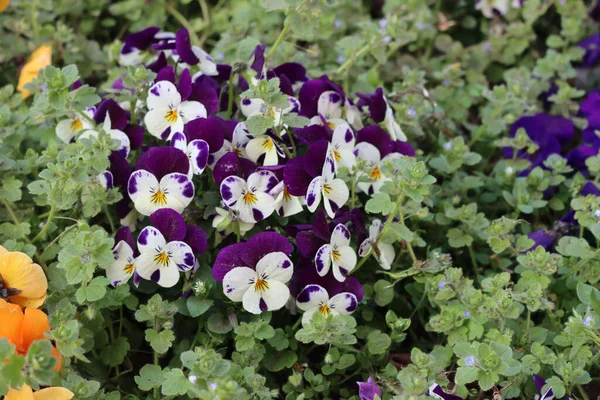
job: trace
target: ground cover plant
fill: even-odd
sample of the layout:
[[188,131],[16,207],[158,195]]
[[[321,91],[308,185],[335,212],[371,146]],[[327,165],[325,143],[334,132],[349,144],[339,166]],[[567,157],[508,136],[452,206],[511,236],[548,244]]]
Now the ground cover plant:
[[64,0],[0,1],[0,64],[0,360],[0,395],[7,399],[427,399],[594,399],[599,396],[600,304],[600,86],[597,65],[600,61],[599,3],[576,0],[386,1],[321,0],[181,1],[140,0],[72,2]]

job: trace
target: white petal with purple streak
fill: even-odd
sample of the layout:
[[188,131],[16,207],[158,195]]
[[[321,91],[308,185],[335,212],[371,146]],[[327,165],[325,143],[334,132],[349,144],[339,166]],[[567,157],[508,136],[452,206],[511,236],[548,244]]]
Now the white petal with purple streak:
[[255,282],[257,278],[257,273],[253,269],[246,267],[236,267],[229,271],[225,276],[223,280],[223,292],[229,299],[235,302],[241,302],[245,294]]
[[326,304],[329,299],[329,296],[327,290],[321,286],[316,284],[306,285],[296,298],[296,303],[297,307],[301,310],[306,311],[313,308],[317,308],[324,304]]
[[273,252],[266,255],[259,260],[256,266],[256,271],[260,279],[263,279],[269,281],[274,279],[281,282],[286,283],[292,278],[293,270],[293,264],[286,254],[282,252]]
[[315,256],[315,264],[317,272],[320,276],[324,276],[328,273],[331,266],[332,260],[332,247],[330,244],[326,244],[321,246],[317,252]]
[[180,271],[186,271],[191,270],[194,266],[195,258],[192,250],[190,246],[184,242],[180,241],[173,241],[168,243],[167,243],[164,249],[167,253],[169,257],[177,266]]

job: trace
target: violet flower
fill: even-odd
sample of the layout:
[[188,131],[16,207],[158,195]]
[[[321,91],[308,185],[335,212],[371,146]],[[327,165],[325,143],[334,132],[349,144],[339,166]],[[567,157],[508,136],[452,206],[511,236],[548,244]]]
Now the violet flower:
[[359,394],[360,400],[374,400],[381,399],[382,393],[378,386],[376,385],[370,376],[366,382],[356,382],[359,387]]

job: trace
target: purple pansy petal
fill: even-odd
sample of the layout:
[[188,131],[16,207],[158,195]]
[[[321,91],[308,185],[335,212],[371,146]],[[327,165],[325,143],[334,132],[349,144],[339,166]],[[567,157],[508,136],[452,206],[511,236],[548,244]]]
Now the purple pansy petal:
[[308,173],[305,168],[306,162],[306,156],[298,156],[288,161],[284,169],[284,183],[287,188],[289,193],[295,196],[304,196],[313,178]]
[[380,157],[382,158],[391,153],[394,152],[395,145],[388,134],[379,126],[372,125],[363,128],[357,132],[357,143],[366,142],[371,144],[377,148],[380,153]]
[[266,44],[258,44],[253,52],[250,57],[251,63],[250,67],[258,73],[257,79],[261,79],[263,71],[265,60],[264,53],[266,48]]
[[584,186],[581,192],[582,196],[592,195],[596,196],[600,196],[600,189],[592,182],[587,182]]
[[195,253],[204,253],[208,247],[208,240],[205,231],[198,227],[194,225],[186,225],[186,233],[185,237],[183,241],[189,245]]
[[147,64],[147,68],[155,73],[157,73],[165,67],[167,66],[167,61],[166,56],[164,52],[161,52],[155,62],[148,65]]
[[308,80],[306,68],[298,63],[292,62],[288,62],[280,65],[273,69],[274,74],[281,78],[281,76],[286,76],[292,84],[299,82],[304,82]]
[[137,255],[137,247],[129,227],[122,227],[117,230],[117,231],[115,235],[114,243],[117,244],[121,241],[125,241],[131,248],[134,252],[134,255]]
[[179,56],[183,62],[189,65],[194,65],[198,64],[200,60],[197,57],[193,51],[188,30],[186,28],[182,28],[176,32],[176,46],[177,52]]
[[147,48],[151,45],[155,35],[160,31],[160,27],[149,27],[140,31],[130,34],[126,36],[124,42],[129,45],[138,49],[142,50]]
[[590,68],[596,65],[600,59],[600,34],[594,34],[583,40],[578,45],[586,51],[582,61],[582,66],[586,68]]
[[210,117],[208,118],[198,118],[187,123],[184,127],[184,132],[187,138],[188,143],[194,140],[199,139],[203,140],[208,143],[210,152],[213,153],[219,150],[223,146],[224,140],[224,132],[222,126],[219,122],[219,117]]
[[164,81],[168,81],[174,84],[175,84],[176,80],[176,75],[174,67],[170,66],[166,66],[159,71],[156,78],[155,77],[155,82]]
[[309,149],[305,155],[306,159],[305,164],[305,168],[309,175],[314,178],[321,175],[327,154],[329,142],[325,140],[320,140],[322,141],[315,142]]
[[151,213],[150,218],[152,225],[162,233],[167,242],[176,241],[183,241],[186,235],[186,226],[185,221],[179,213],[169,208],[163,208]]
[[580,113],[587,118],[588,122],[588,128],[590,127],[600,129],[600,92],[596,91],[588,94],[587,96],[582,102],[580,106]]
[[313,79],[305,82],[299,92],[298,99],[301,105],[301,115],[309,118],[317,115],[318,105],[318,100],[321,94],[326,91],[332,89],[329,81],[321,79]]
[[246,266],[254,269],[259,260],[267,254],[277,252],[282,252],[287,255],[289,255],[293,252],[294,248],[285,236],[275,232],[260,232],[248,240],[245,250],[240,256]]
[[296,243],[301,254],[306,257],[312,259],[315,255],[320,247],[327,242],[318,237],[311,231],[301,231],[296,236]]
[[328,131],[323,125],[311,125],[304,128],[298,128],[294,130],[299,141],[309,146],[313,145],[312,144],[321,140],[329,140],[329,135]]
[[143,169],[152,173],[160,181],[165,175],[176,172],[183,174],[187,174],[189,170],[189,161],[186,155],[181,151],[173,147],[152,147],[142,154],[137,161],[135,168],[136,170]]
[[382,398],[382,392],[374,382],[370,376],[367,382],[356,382],[359,387],[359,394],[360,400],[374,400],[376,395]]
[[554,237],[547,234],[545,230],[539,230],[528,234],[529,239],[533,240],[535,242],[533,246],[527,251],[533,250],[539,246],[541,246],[546,250],[550,248],[554,242]]
[[209,147],[207,143],[203,140],[194,140],[189,143],[190,155],[190,161],[195,173],[200,173],[206,168],[208,160],[209,154]]
[[319,210],[314,216],[312,225],[314,234],[321,239],[325,241],[329,241],[331,234],[327,221],[326,212],[323,210]]
[[256,169],[256,165],[249,160],[238,156],[236,152],[230,152],[220,158],[215,165],[213,172],[213,176],[217,185],[220,185],[223,180],[229,176],[234,175],[246,180],[250,174]]
[[383,121],[385,117],[387,106],[384,96],[382,88],[377,88],[372,98],[372,102],[369,106],[370,115],[374,122],[379,123]]
[[411,145],[407,142],[406,142],[398,140],[394,142],[394,148],[393,152],[412,157],[415,157],[415,152]]
[[197,101],[203,104],[206,109],[207,115],[211,115],[217,112],[219,108],[219,100],[218,89],[216,89],[206,82],[202,81],[197,81],[192,84],[192,88],[190,96],[186,100],[193,101]]
[[107,113],[109,114],[112,129],[124,130],[129,122],[129,113],[121,108],[114,99],[104,99],[98,106],[94,114],[94,121],[98,124],[102,124],[106,118]]
[[141,126],[136,124],[128,124],[123,132],[128,136],[130,142],[130,146],[131,150],[135,150],[140,148],[143,143],[143,138],[145,133],[145,129]]
[[451,394],[446,393],[439,385],[435,384],[430,388],[430,393],[432,393],[438,396],[442,399],[447,400],[463,400],[461,397]]
[[247,244],[245,243],[235,243],[223,248],[218,254],[215,260],[212,270],[213,276],[217,282],[222,282],[226,274],[234,268],[238,267],[245,266],[244,262],[240,258],[241,254],[245,252]]
[[570,151],[567,155],[567,162],[577,170],[582,171],[586,171],[587,167],[585,161],[589,158],[598,155],[598,150],[591,146],[581,145],[576,148]]
[[113,151],[109,157],[110,165],[109,170],[113,176],[113,184],[116,186],[124,187],[126,186],[132,171],[131,167],[125,158],[121,154]]
[[192,92],[192,82],[191,75],[188,68],[185,68],[180,74],[178,83],[177,88],[178,91],[181,95],[182,100],[187,100]]

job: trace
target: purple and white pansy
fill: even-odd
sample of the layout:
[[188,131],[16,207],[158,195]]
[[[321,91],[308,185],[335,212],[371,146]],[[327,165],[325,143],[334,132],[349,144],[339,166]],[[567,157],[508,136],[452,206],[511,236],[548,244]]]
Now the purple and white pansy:
[[279,183],[276,177],[271,171],[263,170],[251,174],[247,181],[237,176],[232,175],[228,177],[221,182],[220,189],[221,197],[226,205],[239,213],[239,217],[242,221],[250,223],[255,223],[269,217],[275,210],[275,199],[268,193]]
[[190,178],[194,175],[200,175],[205,169],[207,167],[210,149],[207,142],[201,139],[197,139],[193,140],[188,143],[186,136],[180,132],[175,132],[171,138],[171,145],[176,148],[184,152],[188,158],[190,165],[188,175]]
[[279,216],[287,217],[295,215],[303,211],[302,200],[300,197],[291,195],[289,191],[285,185],[284,181],[280,181],[269,193],[271,195],[275,197],[274,207]]
[[355,251],[350,245],[350,241],[351,237],[350,232],[343,224],[338,224],[334,229],[331,236],[330,243],[324,245],[320,247],[315,256],[315,262],[317,273],[321,276],[326,276],[331,269],[336,280],[341,282],[345,281],[347,276],[356,266],[357,258]]
[[282,118],[284,114],[293,113],[298,113],[300,108],[300,102],[295,98],[290,96],[287,100],[289,104],[284,108],[267,107],[263,100],[254,98],[253,99],[245,98],[241,100],[240,107],[242,114],[248,118],[258,115],[266,115],[273,118],[275,127],[283,126]]
[[329,90],[322,93],[319,97],[317,105],[317,115],[311,118],[310,123],[313,125],[321,125],[333,130],[338,126],[343,124],[347,124],[346,120],[342,118],[344,109],[344,98],[336,91]]
[[330,154],[335,163],[336,170],[341,166],[349,169],[350,171],[354,167],[355,161],[354,146],[355,148],[355,136],[351,128],[346,122],[337,126],[333,132],[331,143],[331,152]]
[[368,178],[367,182],[361,181],[357,183],[357,187],[365,193],[371,195],[379,192],[384,183],[391,180],[391,178],[384,175],[382,171],[384,164],[392,159],[401,157],[401,154],[397,153],[392,153],[382,158],[377,147],[367,142],[361,142],[356,145],[354,152],[357,157],[366,163],[367,172],[359,172],[357,175],[357,179],[364,177]]
[[240,122],[235,127],[232,134],[231,141],[224,139],[222,147],[217,151],[213,153],[211,149],[211,155],[209,158],[209,166],[212,168],[225,154],[233,152],[237,154],[240,157],[246,157],[246,146],[253,137],[249,133],[246,123]]
[[302,324],[308,324],[315,313],[319,312],[325,316],[349,315],[356,310],[358,303],[357,297],[353,293],[345,292],[336,294],[330,298],[326,289],[319,285],[315,284],[311,284],[306,286],[296,297],[296,304],[298,308],[304,312],[302,319]]
[[323,198],[324,207],[331,219],[335,216],[335,211],[343,206],[347,201],[349,197],[349,190],[346,184],[343,180],[335,178],[335,162],[331,154],[332,152],[331,147],[329,147],[321,175],[314,178],[309,185],[306,194],[306,203],[309,210],[314,213]]
[[373,220],[369,229],[369,237],[364,240],[359,247],[358,254],[361,257],[366,257],[373,253],[373,254],[383,269],[387,270],[391,269],[391,264],[395,257],[395,251],[393,245],[385,243],[381,240],[381,236],[383,229],[383,223],[378,219]]
[[452,394],[447,393],[442,389],[440,385],[433,383],[429,388],[429,395],[436,399],[447,400],[462,400],[464,399],[460,397]]
[[234,302],[241,302],[245,310],[253,314],[259,314],[263,312],[281,309],[289,301],[290,291],[286,284],[293,277],[293,263],[284,252],[274,252],[265,255],[258,262],[255,269],[244,266],[234,268],[227,273],[223,280],[223,286],[224,294]]
[[[130,140],[128,136],[122,131],[118,129],[113,129],[111,123],[110,115],[107,112],[103,125],[103,129],[105,133],[109,135],[113,139],[119,141],[119,148],[115,151],[121,154],[125,159],[128,155],[130,150]],[[78,138],[78,139],[87,139],[91,137],[98,138],[99,133],[95,130],[89,129],[82,132]]]
[[136,272],[136,260],[138,255],[137,248],[134,242],[130,229],[127,227],[123,227],[118,230],[115,236],[116,245],[113,249],[114,262],[106,268],[106,273],[107,277],[113,286],[125,284],[134,276],[134,284],[139,286],[140,277]]
[[89,129],[93,129],[94,125],[90,121],[93,117],[97,107],[88,107],[84,112],[87,118],[76,111],[68,118],[59,122],[58,123],[55,131],[58,138],[63,142],[68,144],[75,138],[78,133]]

